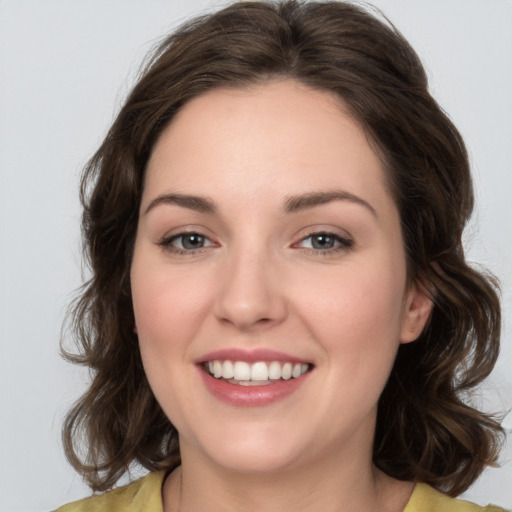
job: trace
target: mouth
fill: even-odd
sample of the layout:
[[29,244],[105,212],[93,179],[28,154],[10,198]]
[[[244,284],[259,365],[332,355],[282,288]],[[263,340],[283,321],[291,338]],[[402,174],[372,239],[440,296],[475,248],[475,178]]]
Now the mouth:
[[203,362],[201,365],[202,370],[211,377],[234,385],[243,386],[264,386],[297,379],[312,370],[312,365],[308,363],[285,361],[258,361],[251,363],[244,361],[239,361],[215,359]]
[[263,407],[281,401],[296,393],[309,381],[315,365],[308,361],[290,354],[270,349],[259,348],[254,350],[246,350],[234,347],[211,352],[202,356],[195,363],[206,389],[217,399],[231,406],[239,407]]

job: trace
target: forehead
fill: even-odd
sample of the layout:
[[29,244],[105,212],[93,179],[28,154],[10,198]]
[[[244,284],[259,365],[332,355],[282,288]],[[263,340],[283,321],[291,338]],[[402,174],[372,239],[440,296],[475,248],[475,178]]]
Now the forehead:
[[345,188],[350,192],[378,201],[387,187],[381,161],[371,146],[362,127],[348,112],[341,99],[331,93],[316,90],[296,81],[284,80],[266,83],[243,89],[221,88],[212,90],[188,102],[166,128],[155,145],[147,167],[146,193],[154,193],[152,189],[171,188],[178,191],[187,191],[192,186],[194,193],[208,195],[229,190],[238,195],[249,186],[255,198],[258,192],[268,196],[270,188],[297,193],[315,189]]

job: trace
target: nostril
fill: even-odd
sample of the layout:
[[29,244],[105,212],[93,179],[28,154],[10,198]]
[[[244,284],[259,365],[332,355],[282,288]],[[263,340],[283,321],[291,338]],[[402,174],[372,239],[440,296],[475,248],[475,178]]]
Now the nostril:
[[256,309],[243,308],[237,309],[233,308],[228,311],[226,310],[217,315],[218,320],[223,324],[227,326],[230,325],[242,331],[249,331],[254,329],[268,327],[279,321],[282,315],[276,314],[275,318],[267,315],[260,315]]

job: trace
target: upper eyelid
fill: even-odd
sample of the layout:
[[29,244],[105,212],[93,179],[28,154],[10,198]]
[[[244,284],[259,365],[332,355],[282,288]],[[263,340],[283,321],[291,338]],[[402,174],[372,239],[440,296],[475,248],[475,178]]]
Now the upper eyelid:
[[352,237],[348,236],[346,236],[331,232],[327,231],[316,231],[302,237],[297,242],[301,242],[315,236],[322,235],[329,236],[339,241],[353,243],[353,241]]
[[[202,234],[196,231],[182,231],[171,235],[164,236],[156,243],[164,252],[173,255],[193,256],[209,250],[218,246],[219,244],[214,241],[209,237]],[[179,245],[175,245],[175,241],[188,235],[197,235],[208,241],[208,243],[202,246],[194,248],[185,248],[183,245],[183,239]]]
[[333,236],[339,238],[349,240],[353,240],[353,237],[351,233],[345,229],[331,225],[323,225],[313,225],[307,226],[303,228],[296,232],[295,239],[297,240],[301,240],[313,235],[318,234],[324,234]]
[[334,231],[331,229],[316,229],[312,231],[305,234],[301,237],[302,239],[307,238],[311,236],[318,235],[325,235],[332,236],[336,238],[340,238],[345,239],[351,238],[351,236],[347,232],[341,233]]
[[[349,251],[354,249],[355,245],[355,241],[353,236],[344,230],[343,234],[331,227],[326,229],[322,229],[314,228],[305,233],[301,236],[297,237],[295,242],[292,243],[290,247],[296,249],[300,249],[304,251],[311,252],[324,255],[337,253],[341,251]],[[322,249],[301,246],[305,241],[315,236],[316,235],[324,235],[333,237],[338,246]]]
[[215,243],[212,239],[212,237],[198,231],[194,230],[189,230],[191,231],[182,231],[172,234],[165,235],[160,239],[163,241],[167,241],[169,242],[173,240],[192,235],[196,235],[205,239],[213,243]]
[[190,224],[192,225],[185,225],[166,230],[164,235],[161,236],[160,239],[168,239],[185,235],[190,234],[196,234],[202,236],[206,238],[211,239],[215,238],[210,230],[200,225]]

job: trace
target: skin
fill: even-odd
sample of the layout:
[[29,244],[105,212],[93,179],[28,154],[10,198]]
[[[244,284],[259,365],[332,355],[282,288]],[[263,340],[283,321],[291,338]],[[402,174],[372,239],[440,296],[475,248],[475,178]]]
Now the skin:
[[[158,139],[148,164],[131,272],[134,311],[144,367],[155,396],[179,433],[183,465],[166,479],[163,490],[164,511],[234,510],[261,511],[302,510],[343,511],[403,510],[413,488],[411,483],[394,481],[374,468],[371,458],[377,406],[399,346],[418,338],[433,306],[420,287],[407,281],[405,256],[398,212],[387,186],[382,165],[358,123],[347,114],[338,98],[286,79],[244,89],[216,89],[192,100],[184,107]],[[219,401],[205,388],[195,361],[206,353],[223,348],[261,348],[278,350],[310,362],[314,367],[302,386],[286,398],[263,407],[239,408]],[[289,197],[337,190],[353,198],[335,199],[294,211],[284,211]],[[214,213],[159,199],[168,193],[205,197],[217,207]],[[183,231],[192,231],[203,236],[203,248],[183,249]],[[318,248],[313,233],[330,233],[334,242],[326,249]]]

